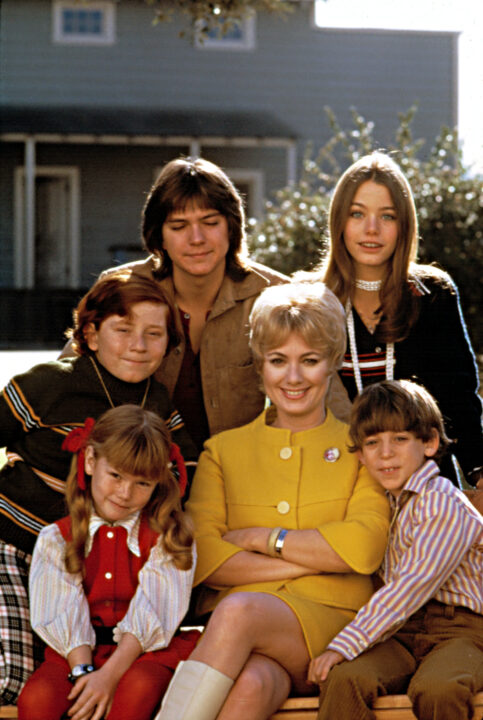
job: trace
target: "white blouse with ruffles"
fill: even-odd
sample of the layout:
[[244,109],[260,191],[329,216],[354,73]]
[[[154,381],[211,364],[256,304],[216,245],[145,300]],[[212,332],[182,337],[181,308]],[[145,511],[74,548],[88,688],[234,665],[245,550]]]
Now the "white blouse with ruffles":
[[[31,622],[34,631],[50,646],[65,658],[73,649],[87,644],[93,649],[96,643],[94,631],[80,573],[71,574],[66,571],[64,557],[66,543],[57,525],[52,523],[40,532],[33,554],[29,582]],[[138,585],[124,618],[118,623],[114,636],[118,642],[123,633],[128,632],[135,636],[145,652],[159,650],[168,646],[177,628],[187,611],[191,592],[196,561],[196,549],[193,545],[193,567],[189,570],[179,570],[174,564],[170,555],[164,552],[160,537],[138,575]],[[127,544],[130,550],[139,557],[140,551],[138,540],[140,521],[140,511],[113,525],[124,527],[128,534]],[[95,534],[102,525],[110,524],[93,513],[90,520],[86,556],[90,552]]]

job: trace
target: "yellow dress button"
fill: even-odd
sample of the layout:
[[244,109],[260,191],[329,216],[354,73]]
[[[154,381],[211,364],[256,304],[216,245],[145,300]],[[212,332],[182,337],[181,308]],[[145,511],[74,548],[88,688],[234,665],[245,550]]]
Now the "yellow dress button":
[[105,575],[105,579],[109,579],[108,580],[112,579],[113,576],[111,572],[106,572]]
[[289,447],[283,447],[280,451],[280,458],[284,460],[289,459],[292,455],[292,449]]
[[111,531],[106,532],[107,538],[112,539],[114,537],[114,533]]
[[290,504],[286,501],[280,501],[277,506],[277,511],[281,514],[287,514],[290,510]]

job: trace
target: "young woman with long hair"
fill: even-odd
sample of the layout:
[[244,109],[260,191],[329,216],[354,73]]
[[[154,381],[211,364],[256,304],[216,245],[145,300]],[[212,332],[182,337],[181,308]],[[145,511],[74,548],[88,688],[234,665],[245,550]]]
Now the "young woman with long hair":
[[[415,379],[429,390],[437,400],[445,420],[448,434],[454,442],[451,449],[468,481],[475,485],[480,478],[483,461],[483,443],[477,366],[462,314],[456,285],[448,274],[434,266],[417,263],[418,245],[418,221],[411,187],[399,165],[387,154],[376,152],[359,159],[344,172],[336,186],[330,203],[329,222],[330,247],[328,256],[314,274],[318,280],[321,276],[346,308],[348,336],[347,350],[340,375],[352,400],[366,385],[384,379]],[[451,457],[441,470],[457,483],[458,470]]]

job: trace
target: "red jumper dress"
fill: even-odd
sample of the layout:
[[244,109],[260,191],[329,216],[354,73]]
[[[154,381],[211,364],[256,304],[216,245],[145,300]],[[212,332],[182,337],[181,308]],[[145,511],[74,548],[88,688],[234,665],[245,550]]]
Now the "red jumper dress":
[[[140,525],[139,534],[140,558],[130,552],[127,543],[127,530],[122,527],[101,526],[95,535],[92,548],[85,562],[84,591],[89,604],[91,620],[98,642],[94,651],[92,663],[96,669],[102,666],[115,650],[117,646],[112,639],[112,630],[125,615],[138,583],[138,574],[148,557],[159,536],[149,526],[148,521],[143,514]],[[177,633],[167,648],[144,653],[137,658],[123,676],[117,686],[112,707],[107,718],[111,720],[149,720],[159,705],[177,664],[188,657],[198,641],[200,633],[195,630]],[[47,646],[44,662],[34,673],[25,686],[18,700],[19,720],[59,720],[73,703],[66,698],[73,688],[68,680],[69,666],[65,658]],[[56,522],[65,541],[70,538],[70,516]]]

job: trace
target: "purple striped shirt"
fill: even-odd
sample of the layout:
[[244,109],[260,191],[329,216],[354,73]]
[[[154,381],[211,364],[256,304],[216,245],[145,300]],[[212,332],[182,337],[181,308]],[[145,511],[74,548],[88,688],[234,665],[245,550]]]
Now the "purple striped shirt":
[[388,496],[394,509],[389,538],[382,569],[384,585],[358,613],[352,622],[333,639],[327,648],[339,652],[347,659],[352,659],[374,644],[390,637],[403,625],[410,616],[431,599],[450,605],[461,606],[483,615],[483,518],[462,493],[448,480],[440,476],[438,467],[434,461],[428,460],[407,482],[398,499]]

